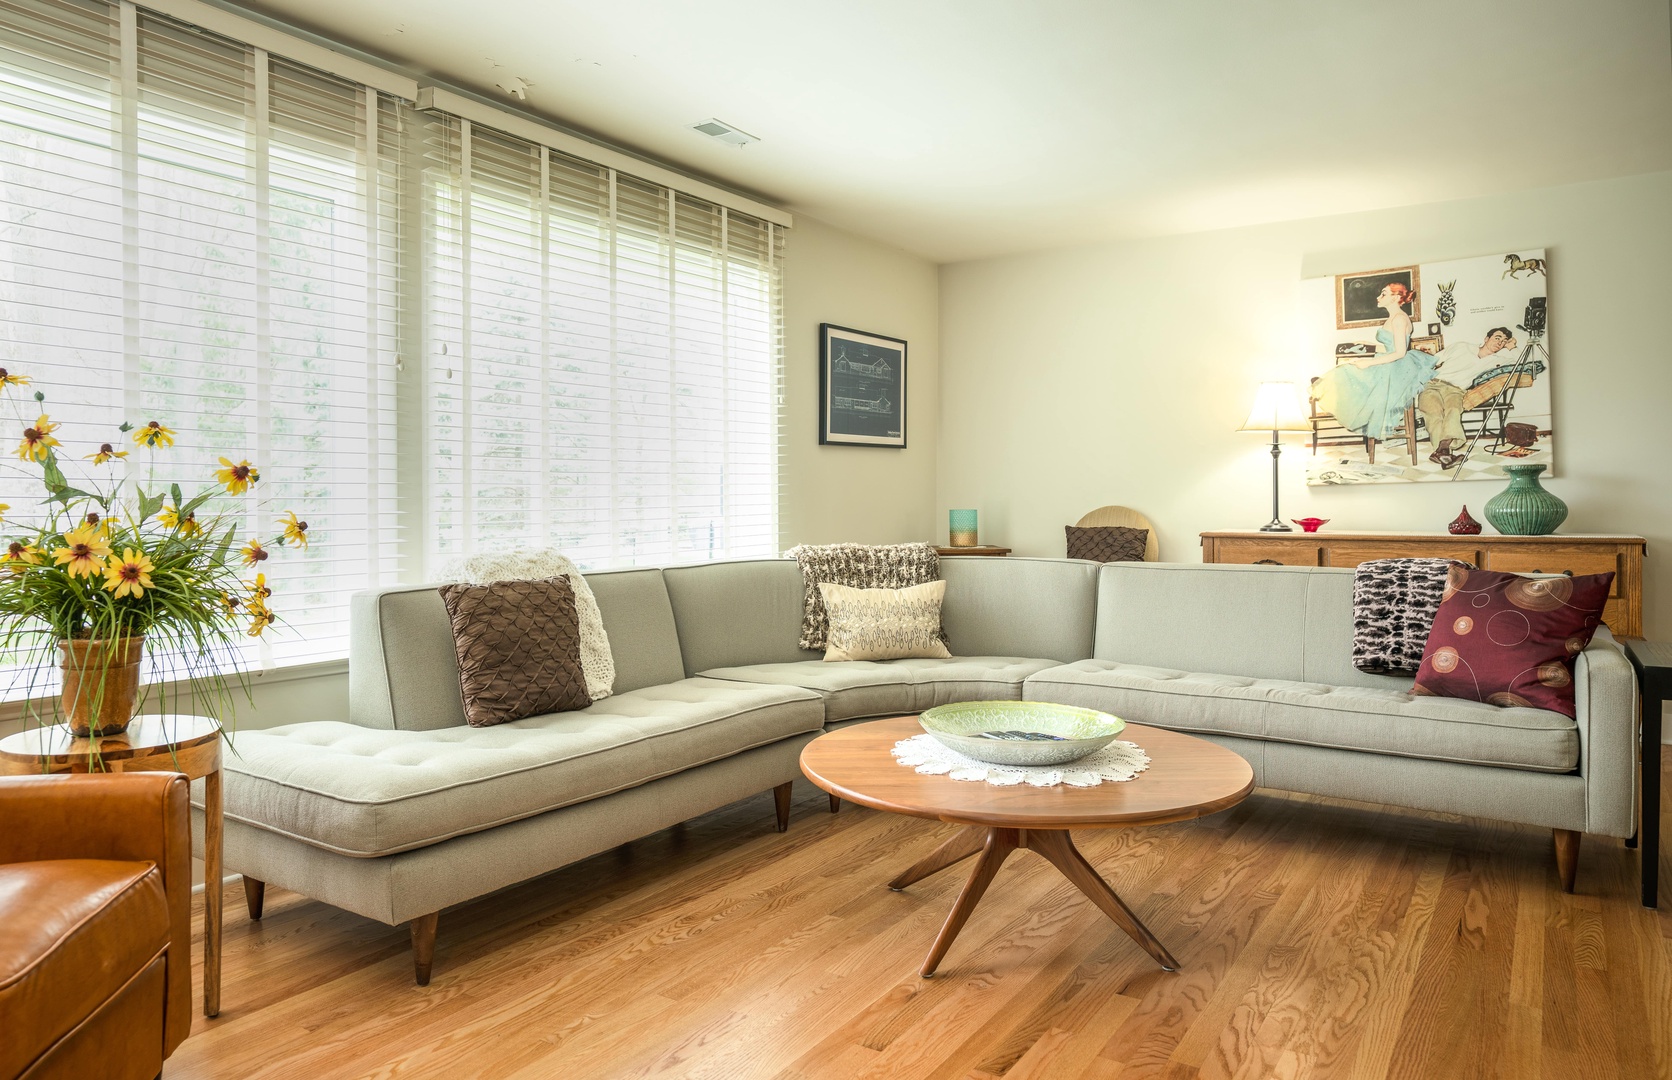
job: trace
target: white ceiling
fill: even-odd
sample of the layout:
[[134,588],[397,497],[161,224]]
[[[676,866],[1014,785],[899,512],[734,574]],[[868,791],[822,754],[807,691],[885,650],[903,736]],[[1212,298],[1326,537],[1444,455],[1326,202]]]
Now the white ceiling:
[[[530,84],[526,107],[609,141],[761,195],[770,201],[940,261],[1124,237],[1193,231],[1473,196],[1672,168],[1672,45],[1667,0],[894,0],[273,0],[255,9],[426,73],[504,97],[494,85],[515,75]],[[763,140],[732,150],[687,128],[715,116]]]

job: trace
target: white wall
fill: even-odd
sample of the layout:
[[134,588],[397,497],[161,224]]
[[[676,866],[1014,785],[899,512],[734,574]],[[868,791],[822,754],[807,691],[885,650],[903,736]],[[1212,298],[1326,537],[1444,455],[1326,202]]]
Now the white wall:
[[[787,239],[785,270],[785,414],[780,536],[783,544],[844,542],[891,543],[934,539],[936,469],[938,452],[939,346],[938,272],[934,263],[800,216]],[[818,445],[818,326],[822,321],[907,340],[907,448]]]
[[[1672,633],[1672,489],[1672,347],[1667,318],[1672,280],[1672,173],[1494,197],[956,264],[941,268],[943,366],[938,504],[980,508],[983,539],[1035,555],[1063,555],[1063,527],[1100,504],[1124,504],[1144,512],[1156,525],[1165,561],[1198,561],[1200,531],[1257,527],[1269,519],[1270,439],[1237,433],[1258,381],[1277,378],[1305,382],[1317,365],[1299,349],[1294,301],[1298,279],[1379,265],[1401,265],[1543,246],[1548,249],[1558,477],[1547,483],[1572,509],[1562,532],[1628,532],[1647,536],[1646,632],[1651,638]],[[1298,439],[1282,457],[1283,516],[1330,518],[1332,528],[1439,532],[1466,502],[1478,519],[1496,481],[1307,489]]]

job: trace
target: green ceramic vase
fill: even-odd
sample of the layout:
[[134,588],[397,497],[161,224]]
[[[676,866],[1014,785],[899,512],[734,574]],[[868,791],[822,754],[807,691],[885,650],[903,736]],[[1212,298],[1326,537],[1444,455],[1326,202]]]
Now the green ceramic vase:
[[1484,508],[1484,516],[1501,533],[1507,535],[1535,536],[1551,534],[1568,516],[1568,507],[1562,500],[1542,487],[1538,476],[1547,467],[1543,464],[1507,464],[1502,467],[1510,477],[1510,486],[1489,499]]

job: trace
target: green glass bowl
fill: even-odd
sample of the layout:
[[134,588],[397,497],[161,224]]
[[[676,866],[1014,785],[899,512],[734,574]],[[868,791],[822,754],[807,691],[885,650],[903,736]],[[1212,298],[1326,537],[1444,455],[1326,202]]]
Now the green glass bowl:
[[[1109,714],[1086,708],[1041,702],[1004,700],[964,702],[938,706],[920,714],[920,725],[943,745],[976,760],[994,764],[1022,766],[1054,766],[1074,761],[1110,744],[1124,728],[1125,721]],[[1036,741],[1020,738],[993,738],[985,732],[1031,733],[1057,737]]]

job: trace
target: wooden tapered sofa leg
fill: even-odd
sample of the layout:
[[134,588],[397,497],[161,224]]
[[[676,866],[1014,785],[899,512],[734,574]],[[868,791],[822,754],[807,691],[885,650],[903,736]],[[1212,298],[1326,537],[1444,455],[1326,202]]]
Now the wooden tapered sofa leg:
[[789,821],[793,782],[786,782],[773,788],[776,816],[776,830],[781,833],[787,831]]
[[420,986],[427,986],[430,982],[439,912],[435,912],[413,919],[410,924],[410,929],[416,984]]
[[1553,838],[1558,872],[1563,892],[1572,894],[1574,891],[1582,834],[1575,830],[1553,829]]
[[258,921],[262,918],[264,901],[265,882],[253,878],[248,875],[242,875],[242,882],[249,918],[253,921]]
[[829,800],[829,812],[832,814],[838,814],[841,808],[841,799],[833,794],[828,796]]

